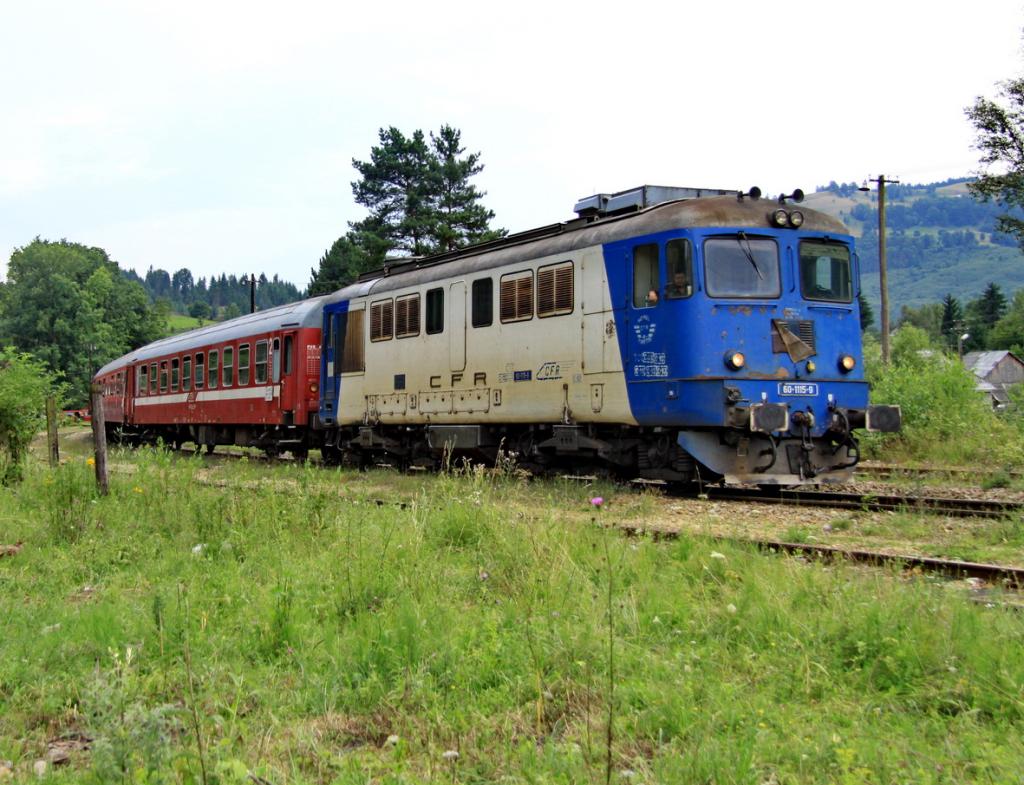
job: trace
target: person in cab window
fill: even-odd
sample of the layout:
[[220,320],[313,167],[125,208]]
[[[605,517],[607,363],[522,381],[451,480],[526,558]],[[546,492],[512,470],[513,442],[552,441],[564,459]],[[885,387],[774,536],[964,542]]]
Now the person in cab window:
[[657,290],[651,289],[648,294],[646,298],[646,306],[653,306],[657,305],[659,297]]
[[672,280],[668,287],[668,296],[674,298],[680,298],[687,297],[692,293],[690,285],[684,272],[678,270],[673,276]]

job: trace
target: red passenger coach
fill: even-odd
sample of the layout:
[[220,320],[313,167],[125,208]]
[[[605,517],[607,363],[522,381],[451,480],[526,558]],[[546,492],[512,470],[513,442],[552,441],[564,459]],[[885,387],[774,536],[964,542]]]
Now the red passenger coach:
[[104,414],[110,438],[136,444],[161,439],[176,446],[188,441],[212,451],[216,445],[256,446],[271,452],[286,450],[303,457],[312,444],[312,422],[317,413],[320,363],[321,298],[314,298],[214,324],[152,343],[105,365],[94,378],[102,386]]

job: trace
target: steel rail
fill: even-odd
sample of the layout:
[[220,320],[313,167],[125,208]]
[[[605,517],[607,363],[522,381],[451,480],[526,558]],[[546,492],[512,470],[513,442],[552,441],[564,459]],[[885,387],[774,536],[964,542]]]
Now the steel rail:
[[761,489],[743,488],[725,488],[714,486],[703,489],[707,498],[718,501],[739,501],[811,507],[822,507],[871,511],[904,511],[967,517],[1000,518],[1024,512],[1024,503],[1020,502],[988,499],[967,499],[910,495],[864,493],[776,488]]
[[[917,570],[935,573],[958,579],[975,578],[1018,590],[1024,589],[1024,568],[1002,565],[906,554],[895,554],[854,548],[850,549],[818,544],[796,543],[766,539],[711,536],[715,541],[752,545],[763,551],[787,553],[814,557],[823,561],[847,561],[878,566],[898,566],[908,571]],[[649,536],[654,540],[677,540],[688,532],[623,524],[613,525],[629,536]]]

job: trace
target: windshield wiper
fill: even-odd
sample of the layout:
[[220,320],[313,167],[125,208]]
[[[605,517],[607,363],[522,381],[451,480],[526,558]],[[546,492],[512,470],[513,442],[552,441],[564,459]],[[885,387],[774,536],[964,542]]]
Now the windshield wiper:
[[[764,281],[764,276],[757,264],[750,248],[749,240],[744,232],[740,231],[738,235],[737,241],[742,251],[753,267],[759,279]],[[742,242],[747,242],[745,247]]]

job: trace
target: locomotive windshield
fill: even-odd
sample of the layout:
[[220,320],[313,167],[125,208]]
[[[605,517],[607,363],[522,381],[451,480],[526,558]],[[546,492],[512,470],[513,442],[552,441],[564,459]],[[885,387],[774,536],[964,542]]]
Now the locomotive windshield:
[[852,279],[849,247],[841,243],[820,241],[805,241],[800,243],[800,277],[802,294],[807,299],[848,303],[852,302]]
[[704,260],[707,294],[713,297],[764,298],[776,298],[781,294],[778,247],[775,241],[767,238],[752,238],[742,233],[734,237],[723,237],[707,239],[704,244]]

